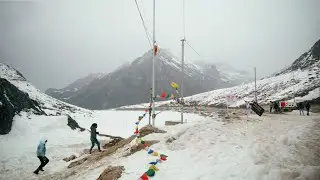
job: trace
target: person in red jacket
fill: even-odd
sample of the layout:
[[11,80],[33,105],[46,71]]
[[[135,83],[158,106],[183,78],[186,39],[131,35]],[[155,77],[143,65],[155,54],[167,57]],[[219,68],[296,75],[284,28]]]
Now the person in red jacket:
[[285,111],[284,110],[285,105],[286,107],[286,103],[283,99],[283,101],[281,101],[281,112]]

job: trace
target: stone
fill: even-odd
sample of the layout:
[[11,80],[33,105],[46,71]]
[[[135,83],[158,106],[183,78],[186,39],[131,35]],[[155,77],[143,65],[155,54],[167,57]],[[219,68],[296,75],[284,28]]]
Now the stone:
[[124,166],[110,166],[104,170],[100,175],[97,180],[116,180],[120,178],[122,174],[125,169],[124,170]]
[[71,155],[70,157],[67,157],[63,159],[64,161],[68,162],[77,158],[75,155]]

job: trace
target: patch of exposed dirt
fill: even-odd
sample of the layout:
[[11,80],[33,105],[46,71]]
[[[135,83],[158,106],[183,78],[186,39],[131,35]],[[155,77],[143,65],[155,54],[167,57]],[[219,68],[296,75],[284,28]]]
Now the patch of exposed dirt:
[[[128,153],[125,155],[123,156],[125,157],[129,156],[145,148],[146,147],[142,144],[139,144],[139,145],[131,147],[129,153]],[[152,140],[150,141],[145,141],[145,143],[149,146],[153,145],[154,144],[158,143],[161,141]]]
[[125,169],[123,166],[110,166],[104,170],[100,175],[97,180],[116,180],[120,178],[122,174]]

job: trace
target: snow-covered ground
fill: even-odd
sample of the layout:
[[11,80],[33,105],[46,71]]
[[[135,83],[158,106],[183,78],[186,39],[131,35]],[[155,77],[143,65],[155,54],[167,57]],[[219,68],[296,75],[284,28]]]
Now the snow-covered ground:
[[[250,179],[254,180],[259,179],[293,179],[299,177],[302,179],[316,179],[320,178],[320,161],[318,154],[320,147],[319,138],[320,140],[319,116],[307,117],[299,117],[296,112],[286,115],[271,115],[260,117],[253,115],[249,117],[249,122],[243,121],[245,118],[241,121],[228,124],[220,122],[215,118],[199,122],[188,128],[177,127],[178,129],[173,128],[168,132],[178,140],[168,145],[164,141],[152,147],[169,155],[168,161],[158,166],[160,170],[157,174],[154,179],[173,179],[177,180],[188,179],[199,179],[203,180],[220,179]],[[134,159],[145,159],[148,163],[152,159],[147,157],[145,152],[139,152],[131,157],[122,161],[126,169],[126,174],[120,179],[134,179],[139,176],[139,172],[143,172],[147,167],[143,162]],[[163,137],[153,134],[146,139],[158,139],[163,140],[169,135],[163,135]],[[313,127],[317,123],[317,128]]]
[[[71,128],[67,126],[67,116],[39,116],[23,112],[19,115],[15,116],[11,132],[9,134],[0,136],[0,160],[1,164],[0,169],[1,174],[0,179],[20,179],[22,176],[25,179],[31,179],[35,177],[32,173],[40,163],[36,155],[36,149],[40,140],[44,138],[48,139],[47,147],[48,157],[51,161],[46,168],[45,174],[48,174],[63,170],[67,167],[68,163],[64,162],[62,159],[73,154],[77,155],[82,152],[83,149],[87,149],[91,146],[90,135],[88,131],[81,132],[77,130],[71,130]],[[70,114],[79,124],[82,128],[90,129],[91,123],[98,123],[98,132],[105,134],[110,134],[115,136],[128,137],[133,134],[137,117],[142,114],[141,111],[128,111],[124,112],[118,111],[94,111],[93,114],[76,113]],[[156,124],[163,127],[165,120],[172,120],[180,118],[180,114],[176,112],[163,112],[158,114]],[[195,115],[186,114],[186,118],[198,120],[200,118],[193,118]],[[147,124],[148,120],[146,119],[140,123],[142,127]],[[101,140],[109,140],[109,138],[99,137],[97,138]]]
[[[311,69],[302,71],[300,70],[268,78],[262,79],[257,81],[257,98],[260,103],[267,103],[271,100],[280,100],[285,99],[289,100],[292,99],[294,95],[307,93],[308,94],[301,97],[296,98],[302,101],[311,100],[320,97],[319,87],[320,85],[320,72],[318,68]],[[227,97],[234,97],[235,101],[229,102],[229,106],[238,106],[244,104],[244,100],[250,101],[254,99],[255,84],[254,82],[229,88],[221,89],[216,90],[195,95],[185,98],[185,103],[196,103],[202,105],[217,105],[226,104]]]
[[[167,134],[150,134],[143,139],[148,140],[160,140],[160,143],[153,145],[153,149],[169,156],[167,161],[156,166],[160,169],[153,179],[166,179],[170,180],[195,179],[246,179],[250,180],[263,179],[320,179],[320,163],[319,153],[320,147],[320,117],[317,113],[310,116],[299,116],[297,112],[279,115],[266,114],[261,117],[253,114],[248,117],[243,117],[239,120],[234,120],[230,123],[223,122],[217,115],[211,118],[206,118],[193,114],[186,114],[187,124],[165,127],[164,122],[168,120],[179,120],[180,116],[179,112],[161,112],[156,119],[156,125],[160,128],[166,130]],[[89,133],[70,129],[67,125],[67,120],[65,116],[37,116],[24,113],[15,117],[12,131],[7,135],[0,136],[0,157],[1,161],[0,174],[0,179],[38,179],[32,172],[39,164],[35,151],[40,138],[44,137],[48,139],[47,148],[47,154],[50,161],[45,168],[45,172],[39,175],[40,179],[52,179],[55,174],[63,174],[71,169],[65,168],[69,163],[62,161],[63,158],[80,152],[85,148],[90,148]],[[95,111],[90,117],[82,114],[73,114],[72,117],[76,119],[80,126],[88,129],[93,122],[98,122],[98,129],[101,133],[127,137],[133,134],[137,117],[143,112],[139,111]],[[110,165],[122,165],[126,168],[121,179],[126,180],[138,179],[148,168],[148,163],[156,159],[152,156],[148,155],[146,151],[140,151],[128,157],[122,157],[120,152],[113,156],[104,158],[100,162],[94,163],[84,171],[79,171],[68,179],[80,179],[87,180],[96,179],[105,168]],[[177,138],[171,143],[166,143],[166,140],[171,137]],[[146,124],[148,120],[144,118],[140,127]]]

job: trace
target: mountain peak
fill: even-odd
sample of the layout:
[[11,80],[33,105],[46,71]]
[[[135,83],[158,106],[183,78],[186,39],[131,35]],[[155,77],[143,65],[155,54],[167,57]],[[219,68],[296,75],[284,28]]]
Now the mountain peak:
[[26,78],[17,70],[10,66],[0,62],[0,78],[3,78],[9,80],[15,80],[26,81]]
[[[144,102],[148,102],[150,88],[152,84],[152,62],[153,50],[149,50],[141,56],[130,62],[123,65],[103,78],[92,81],[90,84],[77,89],[77,91],[66,91],[65,89],[50,91],[46,91],[46,93],[58,99],[90,109],[101,109],[112,108],[130,104],[135,104]],[[228,87],[232,84],[221,80],[220,75],[215,66],[211,66],[204,71],[197,66],[191,63],[185,63],[185,74],[184,79],[185,95],[191,95],[222,87]],[[181,59],[176,57],[167,49],[160,48],[156,57],[155,58],[155,75],[156,93],[161,93],[163,91],[169,92],[173,90],[170,85],[171,81],[177,82],[181,82]]]
[[318,40],[311,48],[308,52],[303,53],[300,57],[293,62],[292,65],[276,74],[277,75],[282,74],[300,69],[302,70],[316,67],[320,65],[320,40]]

